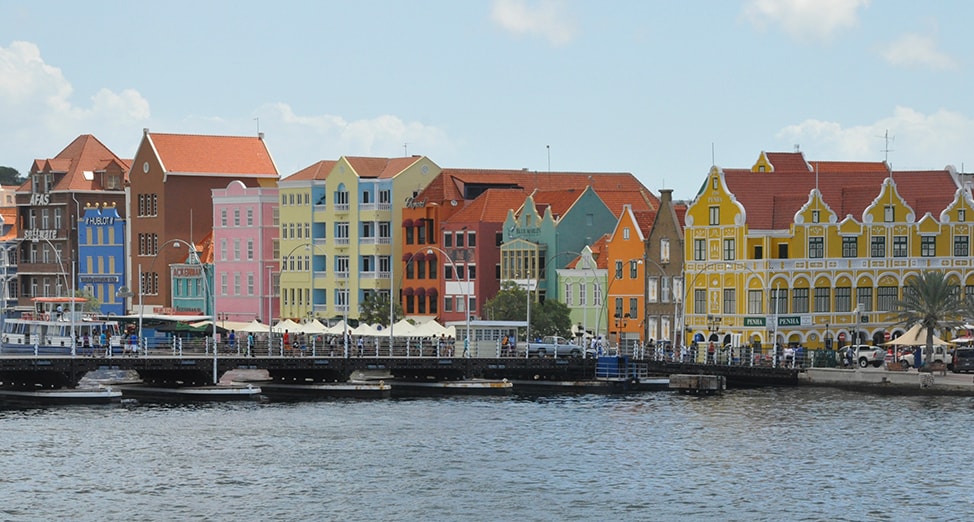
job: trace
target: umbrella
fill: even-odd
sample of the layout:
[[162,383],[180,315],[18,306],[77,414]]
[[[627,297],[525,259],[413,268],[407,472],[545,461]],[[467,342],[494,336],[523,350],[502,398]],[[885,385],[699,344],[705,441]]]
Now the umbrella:
[[269,326],[256,320],[254,320],[245,326],[238,329],[239,332],[250,333],[265,333],[269,331]]
[[[917,323],[902,335],[883,344],[885,345],[902,346],[918,346],[925,345],[927,341],[926,329]],[[955,344],[944,340],[934,335],[933,340],[933,345],[938,345]]]

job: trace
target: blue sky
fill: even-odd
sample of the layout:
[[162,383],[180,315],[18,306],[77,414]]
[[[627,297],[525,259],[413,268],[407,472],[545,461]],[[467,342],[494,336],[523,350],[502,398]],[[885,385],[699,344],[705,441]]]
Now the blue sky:
[[649,189],[672,188],[677,199],[691,199],[711,165],[748,167],[762,151],[792,151],[797,144],[810,160],[883,160],[886,132],[891,136],[889,159],[895,169],[939,169],[948,164],[974,171],[973,41],[969,29],[974,3],[962,1],[778,0],[698,1],[467,0],[258,2],[249,0],[172,2],[0,0],[0,164],[28,172],[32,159],[52,157],[79,134],[92,133],[123,158],[134,156],[142,131],[238,135],[262,132],[283,176],[320,160],[347,155],[393,156],[425,154],[444,167],[633,172]]

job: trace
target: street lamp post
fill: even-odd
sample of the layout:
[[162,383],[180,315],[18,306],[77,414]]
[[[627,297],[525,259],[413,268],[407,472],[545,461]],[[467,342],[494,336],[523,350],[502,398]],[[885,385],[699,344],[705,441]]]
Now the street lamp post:
[[266,265],[267,273],[268,271],[266,294],[267,292],[267,313],[265,318],[268,324],[268,354],[270,357],[271,351],[271,347],[273,336],[272,326],[273,324],[272,301],[273,287],[273,265]]
[[[72,273],[72,283],[68,284],[67,273],[60,252],[54,244],[48,238],[34,238],[30,240],[35,244],[42,240],[50,246],[55,256],[55,258],[61,270],[60,274],[61,278],[64,282],[64,288],[69,291],[70,305],[70,315],[72,347],[72,356],[76,355],[75,328],[75,313],[76,299],[74,295],[73,286],[74,277]],[[55,279],[56,285],[59,289],[57,293],[59,298],[61,296],[60,285],[57,281],[57,276]]]
[[[471,282],[469,276],[469,272],[465,272],[466,285],[464,285],[464,289],[466,329],[464,344],[464,357],[471,357],[470,346],[470,298],[472,294],[471,289]],[[436,246],[427,245],[427,254],[432,254],[434,250],[442,254],[453,268],[454,279],[458,273],[457,267],[453,259],[447,252]]]

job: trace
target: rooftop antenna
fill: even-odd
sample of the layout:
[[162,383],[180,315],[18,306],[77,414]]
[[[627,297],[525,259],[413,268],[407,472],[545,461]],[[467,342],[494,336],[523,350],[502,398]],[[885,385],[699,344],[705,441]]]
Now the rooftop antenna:
[[549,174],[551,173],[550,162],[550,145],[546,145],[547,153],[547,169]]
[[260,134],[259,117],[255,117],[254,119],[256,122],[257,133],[258,135]]
[[715,156],[715,146],[713,141],[712,144],[712,166],[714,166],[716,165]]
[[887,129],[882,137],[884,139],[885,145],[881,152],[884,152],[884,162],[888,162],[888,156],[889,152],[893,152],[894,150],[889,148],[891,142],[895,140],[895,136],[891,137]]
[[406,142],[405,141],[403,145],[404,153],[404,157],[408,157],[408,143]]

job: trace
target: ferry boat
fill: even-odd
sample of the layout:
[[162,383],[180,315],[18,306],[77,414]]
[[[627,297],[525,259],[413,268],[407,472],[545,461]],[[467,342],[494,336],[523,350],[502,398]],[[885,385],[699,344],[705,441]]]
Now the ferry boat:
[[[117,321],[100,319],[90,314],[69,310],[86,299],[78,297],[37,297],[32,299],[33,311],[24,312],[18,317],[9,317],[4,319],[2,333],[0,340],[0,354],[22,354],[71,355],[75,345],[75,355],[104,354],[107,348],[99,346],[100,334],[104,332],[114,353],[121,353],[124,342],[121,330]],[[85,337],[89,341],[85,347]]]

